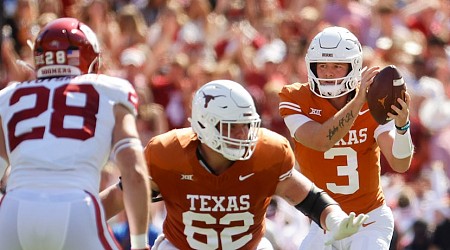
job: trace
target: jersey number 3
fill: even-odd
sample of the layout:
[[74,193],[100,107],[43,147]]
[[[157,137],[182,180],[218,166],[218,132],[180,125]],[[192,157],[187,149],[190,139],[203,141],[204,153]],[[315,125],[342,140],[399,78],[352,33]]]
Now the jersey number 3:
[[[45,112],[51,107],[52,111],[50,115],[48,126],[49,132],[56,137],[65,138],[69,138],[81,140],[86,140],[94,136],[97,120],[96,116],[99,108],[99,94],[92,85],[84,85],[66,84],[55,89],[52,98],[50,98],[51,90],[43,86],[24,88],[19,89],[12,94],[9,105],[12,106],[18,102],[24,97],[31,96],[35,96],[35,102],[34,106],[21,110],[13,114],[7,125],[8,133],[8,139],[11,152],[22,142],[26,140],[37,139],[43,139],[47,125],[43,126],[37,125],[31,128],[26,132],[16,135],[16,130],[19,123],[36,118]],[[83,118],[83,125],[79,128],[64,128],[64,120],[66,116],[75,116]],[[75,94],[84,94],[86,100],[84,106],[78,106],[68,105],[68,96]],[[53,102],[49,105],[50,99]]]
[[338,185],[335,183],[327,183],[327,188],[334,193],[343,194],[351,194],[355,192],[359,189],[359,175],[357,169],[358,169],[357,152],[353,149],[349,147],[342,148],[332,148],[325,152],[324,159],[333,159],[337,156],[345,156],[347,159],[347,165],[343,166],[337,166],[337,172],[338,176],[346,176],[348,179],[348,185]]

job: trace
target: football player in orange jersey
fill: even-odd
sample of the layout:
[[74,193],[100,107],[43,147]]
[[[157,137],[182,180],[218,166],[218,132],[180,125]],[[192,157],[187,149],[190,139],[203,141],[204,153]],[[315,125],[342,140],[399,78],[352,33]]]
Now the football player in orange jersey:
[[[152,138],[144,149],[152,181],[152,189],[161,193],[164,199],[167,213],[163,226],[163,234],[156,241],[152,249],[273,249],[269,241],[264,238],[265,228],[265,215],[272,196],[279,195],[302,212],[309,216],[322,228],[330,232],[330,242],[352,235],[359,230],[360,226],[368,217],[363,214],[357,215],[344,213],[334,200],[321,190],[317,189],[308,179],[294,169],[295,157],[287,139],[279,134],[260,127],[260,117],[250,94],[238,83],[227,80],[217,80],[206,84],[197,91],[193,99],[192,108],[191,127],[173,130]],[[114,214],[121,207],[107,206],[107,214]],[[117,186],[112,186],[104,192],[117,193]]]
[[[351,237],[334,243],[333,246],[338,249],[360,249],[373,250],[388,249],[393,233],[393,214],[386,204],[380,182],[380,149],[394,171],[402,173],[409,169],[413,152],[413,147],[409,130],[409,108],[410,96],[406,92],[406,102],[398,99],[402,109],[392,106],[397,115],[388,114],[392,121],[380,126],[371,116],[366,101],[366,92],[376,74],[380,71],[380,67],[372,67],[366,70],[362,70],[362,48],[356,37],[344,27],[328,27],[314,37],[310,45],[305,58],[308,71],[308,83],[295,83],[284,86],[280,93],[279,111],[292,135],[295,147],[294,152],[302,173],[339,203],[344,211],[368,214],[370,218],[360,231]],[[313,224],[306,238],[302,243],[301,249],[324,249],[323,242],[327,237],[323,230]]]

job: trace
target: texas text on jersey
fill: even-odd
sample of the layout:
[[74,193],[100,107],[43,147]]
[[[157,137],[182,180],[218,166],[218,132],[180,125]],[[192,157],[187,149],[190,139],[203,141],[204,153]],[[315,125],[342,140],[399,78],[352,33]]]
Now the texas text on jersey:
[[[154,137],[148,144],[146,148],[146,156],[152,178],[157,184],[165,201],[167,216],[163,228],[165,236],[179,249],[255,249],[264,235],[264,223],[265,213],[278,182],[290,175],[294,164],[294,159],[287,141],[284,137],[265,129],[259,129],[258,143],[251,158],[244,161],[235,161],[227,171],[219,175],[210,173],[198,153],[199,140],[191,128],[186,128],[172,131],[161,136]],[[271,157],[277,155],[285,157]]]

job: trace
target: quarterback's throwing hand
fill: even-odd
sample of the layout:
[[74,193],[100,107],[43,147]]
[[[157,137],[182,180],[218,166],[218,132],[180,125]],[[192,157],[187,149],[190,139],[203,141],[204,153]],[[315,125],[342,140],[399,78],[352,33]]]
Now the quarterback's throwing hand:
[[326,221],[327,228],[329,229],[331,236],[329,240],[324,245],[331,245],[335,241],[343,239],[357,233],[363,223],[367,220],[369,216],[365,214],[360,214],[356,217],[354,212],[351,212],[348,216],[344,213],[336,213],[332,212],[327,216]]

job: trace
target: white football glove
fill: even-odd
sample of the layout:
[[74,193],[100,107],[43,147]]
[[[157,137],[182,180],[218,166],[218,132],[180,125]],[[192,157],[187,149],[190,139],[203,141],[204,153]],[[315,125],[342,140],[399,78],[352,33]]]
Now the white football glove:
[[369,216],[365,214],[360,214],[355,217],[355,213],[351,212],[348,216],[344,211],[333,211],[328,214],[326,218],[326,227],[330,232],[331,236],[329,240],[324,245],[331,245],[335,241],[343,239],[352,235],[359,231],[362,224],[367,220]]

